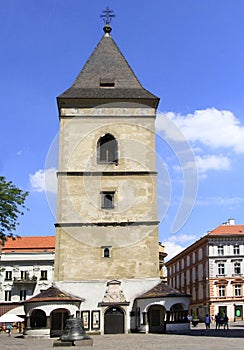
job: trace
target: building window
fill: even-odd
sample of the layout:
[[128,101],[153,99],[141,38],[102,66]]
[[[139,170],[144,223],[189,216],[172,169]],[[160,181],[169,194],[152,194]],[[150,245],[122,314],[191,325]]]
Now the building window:
[[234,286],[234,293],[236,297],[240,297],[241,295],[241,285],[237,284]]
[[100,87],[107,88],[113,88],[115,86],[115,82],[114,79],[108,78],[100,78]]
[[12,280],[12,271],[6,271],[5,274],[5,280]]
[[240,248],[239,244],[235,244],[233,247],[233,254],[235,255],[239,255],[240,253]]
[[225,297],[225,286],[224,285],[221,285],[218,287],[219,297]]
[[106,258],[110,258],[111,256],[111,247],[102,247],[103,251],[103,257]]
[[218,255],[224,255],[224,247],[221,243],[219,246],[218,244]]
[[241,266],[240,262],[235,262],[234,265],[234,274],[238,275],[241,274]]
[[181,262],[181,269],[185,269],[184,268],[185,263],[184,265],[184,259],[182,259]]
[[11,291],[5,291],[5,301],[11,301]]
[[110,134],[105,134],[98,140],[97,147],[97,162],[100,163],[106,163],[104,164],[113,163],[118,164],[118,145],[116,139]]
[[47,270],[41,270],[41,275],[40,280],[47,280]]
[[218,275],[225,275],[225,264],[223,263],[218,263]]
[[111,192],[105,191],[107,192],[101,192],[101,203],[102,201],[101,205],[102,209],[113,209],[114,207],[114,197],[115,191]]
[[27,280],[28,278],[28,272],[26,271],[21,271],[21,280]]
[[20,301],[22,301],[26,300],[26,290],[20,290]]

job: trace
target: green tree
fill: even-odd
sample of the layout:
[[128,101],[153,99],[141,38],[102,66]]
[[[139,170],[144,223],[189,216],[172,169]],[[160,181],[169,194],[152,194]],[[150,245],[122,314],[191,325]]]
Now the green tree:
[[19,236],[15,233],[18,224],[18,219],[19,215],[23,215],[24,214],[23,210],[26,209],[25,204],[25,200],[28,195],[28,192],[22,190],[16,187],[11,181],[7,181],[4,176],[0,176],[0,241],[4,246],[5,241],[9,238],[14,239]]

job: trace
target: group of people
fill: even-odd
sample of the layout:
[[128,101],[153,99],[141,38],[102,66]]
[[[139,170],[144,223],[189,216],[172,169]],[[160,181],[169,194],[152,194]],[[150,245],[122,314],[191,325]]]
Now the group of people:
[[216,329],[220,329],[221,324],[224,328],[225,329],[229,329],[228,323],[229,321],[228,316],[225,314],[223,318],[220,317],[220,314],[218,314],[215,316],[216,328]]
[[218,329],[220,329],[221,326],[223,326],[225,330],[226,328],[228,331],[229,327],[229,324],[228,326],[229,319],[226,313],[222,319],[219,313],[216,316],[211,318],[211,316],[207,314],[206,313],[205,319],[205,323],[206,329],[210,329],[210,325],[212,320],[215,320],[215,328]]

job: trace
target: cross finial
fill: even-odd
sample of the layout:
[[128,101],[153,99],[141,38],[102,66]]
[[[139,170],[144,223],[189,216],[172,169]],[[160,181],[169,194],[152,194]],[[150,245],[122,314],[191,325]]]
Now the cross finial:
[[105,9],[104,11],[103,9],[101,16],[100,14],[100,18],[102,18],[105,24],[104,28],[103,29],[105,33],[110,33],[112,29],[110,26],[110,23],[113,17],[114,19],[115,15],[113,11],[113,10],[110,9],[108,5]]

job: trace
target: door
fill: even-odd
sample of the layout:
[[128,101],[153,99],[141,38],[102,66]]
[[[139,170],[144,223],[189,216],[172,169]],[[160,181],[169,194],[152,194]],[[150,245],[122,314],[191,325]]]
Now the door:
[[112,307],[108,309],[107,309],[104,315],[104,333],[107,334],[115,334],[124,333],[124,313],[122,309],[118,307]]
[[52,312],[50,316],[51,316],[51,323],[50,336],[52,337],[56,337],[61,336],[65,327],[66,321],[69,316],[69,314],[67,310],[63,309],[57,309],[53,311]]
[[154,305],[149,308],[148,312],[149,332],[152,333],[164,333],[165,331],[165,321],[164,323],[165,315],[165,308],[160,305]]
[[234,320],[243,320],[243,309],[242,305],[235,305],[235,309],[234,311],[235,313]]

